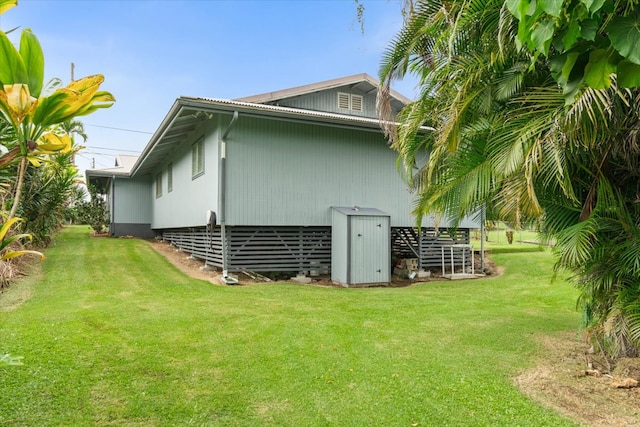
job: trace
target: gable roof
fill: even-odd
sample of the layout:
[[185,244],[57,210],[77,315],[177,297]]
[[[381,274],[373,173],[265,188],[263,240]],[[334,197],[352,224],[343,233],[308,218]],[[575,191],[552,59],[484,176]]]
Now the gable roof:
[[[283,99],[295,97],[326,90],[344,87],[354,88],[368,94],[377,92],[381,84],[376,79],[365,73],[361,73],[353,75],[311,84],[250,96],[235,99],[236,101],[262,104],[273,103]],[[393,89],[389,91],[392,98],[392,106],[398,110],[403,106],[411,102],[411,100]]]
[[280,120],[312,123],[331,126],[343,126],[381,132],[379,119],[310,110],[221,99],[179,97],[174,103],[171,109],[157,130],[133,167],[131,174],[135,175],[147,173],[154,169],[162,160],[174,150],[177,144],[184,140],[185,134],[195,130],[199,124],[207,120],[210,113],[231,115],[237,111],[240,116],[269,117]]
[[[266,117],[281,120],[312,123],[330,126],[343,126],[381,132],[381,121],[373,118],[274,105],[268,104],[277,100],[345,86],[350,86],[369,93],[378,90],[378,82],[365,73],[269,93],[231,100],[194,97],[178,97],[139,157],[126,173],[124,167],[117,170],[123,174],[132,176],[143,175],[152,171],[173,152],[184,139],[186,134],[195,130],[213,114],[233,115],[237,111],[241,116]],[[87,175],[98,176],[112,176],[115,168],[87,171]],[[412,101],[392,90],[392,100],[403,105]],[[422,131],[433,130],[432,128],[422,127]]]
[[97,169],[90,169],[86,171],[87,175],[94,176],[101,176],[105,177],[118,176],[129,176],[139,156],[125,155],[118,154],[120,155],[116,155],[115,163],[116,164],[112,167]]
[[115,166],[123,169],[123,171],[130,172],[133,167],[139,156],[135,155],[127,155],[117,154],[115,161]]

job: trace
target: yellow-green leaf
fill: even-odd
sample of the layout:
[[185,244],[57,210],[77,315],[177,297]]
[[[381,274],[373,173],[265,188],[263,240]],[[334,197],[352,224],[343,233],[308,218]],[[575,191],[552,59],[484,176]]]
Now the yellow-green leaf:
[[5,12],[9,9],[17,5],[17,0],[0,0],[0,14],[1,14]]
[[43,86],[44,74],[44,57],[41,46],[37,38],[30,29],[26,29],[21,33],[20,48],[20,54],[25,65],[28,81],[29,89],[33,97],[39,97]]
[[22,250],[18,251],[9,251],[4,254],[0,257],[0,260],[5,260],[18,257],[23,256],[27,254],[37,255],[38,256],[43,260],[45,259],[45,255],[40,252],[32,250]]
[[22,83],[27,84],[28,80],[26,76],[26,69],[22,58],[19,52],[11,42],[3,31],[0,31],[0,85],[8,85],[16,83]]
[[20,218],[14,217],[5,222],[0,229],[0,241],[4,240],[7,233],[12,226],[16,223],[22,221],[22,219]]

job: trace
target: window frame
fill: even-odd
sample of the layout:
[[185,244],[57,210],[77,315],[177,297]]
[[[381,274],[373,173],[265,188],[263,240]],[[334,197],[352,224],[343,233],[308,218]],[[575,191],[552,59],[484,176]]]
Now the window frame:
[[156,175],[155,180],[155,186],[156,184],[155,193],[156,199],[162,197],[163,193],[162,188],[162,172],[161,172]]
[[169,163],[167,166],[167,192],[169,193],[173,191],[173,163]]
[[192,145],[192,179],[195,179],[205,174],[205,166],[204,157],[205,153],[204,144],[204,136],[200,136]]

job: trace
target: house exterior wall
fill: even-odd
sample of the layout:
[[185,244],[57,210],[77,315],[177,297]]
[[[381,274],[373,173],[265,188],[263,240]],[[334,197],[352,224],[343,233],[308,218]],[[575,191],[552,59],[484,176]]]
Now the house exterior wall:
[[331,226],[331,206],[357,206],[377,208],[390,214],[392,226],[410,226],[416,223],[410,214],[411,197],[396,168],[396,153],[388,147],[382,135],[376,132],[247,117],[241,116],[227,139],[227,225],[306,225]]
[[[218,211],[218,161],[219,151],[217,120],[208,120],[206,125],[187,137],[183,143],[179,145],[169,160],[165,161],[152,174],[148,191],[152,201],[152,228],[159,229],[202,226],[206,224],[206,210]],[[204,136],[204,174],[192,179],[192,145]],[[162,193],[161,197],[156,197],[155,179],[158,174],[162,174]],[[168,191],[168,164],[172,163],[172,191]]]
[[128,179],[114,177],[108,192],[109,207],[111,224],[110,225],[110,233],[116,236],[133,235],[147,237],[151,237],[152,235],[150,224],[151,222],[151,207],[149,194],[148,190],[149,186],[149,182],[147,178]]
[[[297,108],[334,113],[346,114],[364,117],[377,118],[376,105],[376,98],[375,94],[367,94],[354,88],[350,89],[343,87],[314,93],[296,97],[283,99],[278,101],[277,105],[281,106]],[[342,109],[338,108],[338,92],[353,94],[363,96],[363,107],[361,112]]]

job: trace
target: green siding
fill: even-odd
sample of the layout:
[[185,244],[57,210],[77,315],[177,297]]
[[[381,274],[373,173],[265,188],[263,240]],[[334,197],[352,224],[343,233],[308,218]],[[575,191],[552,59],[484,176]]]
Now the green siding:
[[[162,172],[163,188],[162,197],[155,198],[155,187],[148,190],[152,199],[153,208],[152,229],[202,226],[206,224],[206,210],[218,211],[218,133],[215,127],[215,121],[209,121],[206,128],[199,129],[186,137],[173,154],[158,170],[154,171],[152,177]],[[205,135],[204,141],[205,167],[204,174],[192,180],[192,144],[198,140],[202,135]],[[173,163],[173,186],[172,191],[168,193],[167,182],[167,167],[169,163]]]
[[139,179],[125,179],[115,178],[113,182],[115,187],[115,196],[111,203],[110,212],[112,221],[118,223],[151,223],[151,208],[149,188],[151,187],[149,180],[145,178]]
[[411,206],[411,197],[396,168],[396,153],[387,147],[385,140],[378,132],[305,124],[293,122],[264,120],[241,115],[236,127],[229,136],[227,147],[227,224],[232,225],[331,225],[331,206],[357,206],[377,208],[390,214],[392,226],[409,226],[415,223],[410,214]]
[[[345,87],[332,89],[301,96],[279,100],[277,104],[281,106],[306,109],[310,110],[352,115],[357,116],[373,118],[377,118],[376,105],[376,94],[370,94],[354,89],[349,89]],[[338,92],[358,95],[363,96],[363,107],[361,112],[341,109],[339,109],[337,100]]]

